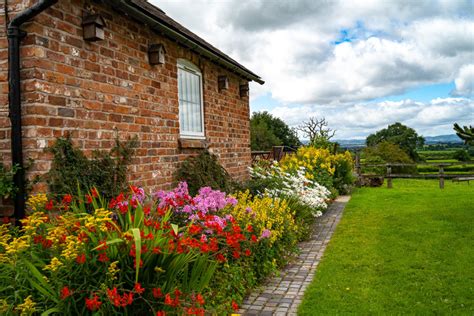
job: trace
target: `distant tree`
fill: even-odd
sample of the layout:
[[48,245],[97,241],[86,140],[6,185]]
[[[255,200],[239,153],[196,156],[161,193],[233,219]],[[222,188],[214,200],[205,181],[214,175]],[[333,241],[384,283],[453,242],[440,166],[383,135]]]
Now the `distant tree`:
[[304,121],[297,129],[303,133],[304,137],[308,138],[311,146],[319,147],[328,148],[332,147],[330,140],[334,136],[336,131],[329,128],[328,123],[324,117],[320,119],[314,117],[310,117],[308,121]]
[[464,126],[461,128],[456,122],[453,129],[456,131],[457,136],[461,138],[465,143],[467,145],[474,145],[474,126]]
[[374,134],[369,135],[366,139],[366,143],[368,147],[374,146],[382,142],[382,141],[386,141],[397,145],[408,154],[410,158],[416,161],[421,160],[417,153],[416,149],[423,146],[424,142],[425,141],[423,137],[418,135],[415,130],[402,124],[398,122],[397,123],[390,125],[386,128],[378,131]]
[[301,143],[298,138],[296,131],[292,129],[282,120],[273,116],[266,111],[262,112],[253,112],[250,122],[251,132],[251,146],[252,150],[269,150],[273,146],[277,146],[281,145],[291,147],[299,147]]
[[459,161],[469,161],[471,157],[468,151],[464,149],[462,149],[455,151],[453,154],[453,158],[458,160]]
[[[413,164],[414,162],[407,153],[396,144],[389,142],[385,140],[373,146],[367,147],[363,150],[362,156],[365,160],[365,164],[377,164],[392,163],[409,164]],[[416,172],[416,166],[396,166],[392,167],[392,173],[407,173],[411,174]],[[385,167],[373,167],[368,169],[378,174],[383,174],[385,171]]]

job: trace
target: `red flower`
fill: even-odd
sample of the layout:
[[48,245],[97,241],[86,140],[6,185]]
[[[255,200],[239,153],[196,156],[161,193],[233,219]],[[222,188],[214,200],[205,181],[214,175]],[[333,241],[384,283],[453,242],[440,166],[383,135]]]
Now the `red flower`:
[[161,252],[161,251],[160,247],[156,246],[158,247],[154,247],[152,250],[153,254],[160,254]]
[[197,294],[196,299],[196,300],[200,305],[204,305],[205,303],[205,301],[202,295],[201,294]]
[[220,262],[226,262],[226,259],[223,254],[220,253],[216,255],[216,259]]
[[102,303],[99,299],[97,295],[94,295],[92,299],[86,298],[85,299],[86,306],[90,311],[94,311],[99,309],[102,304]]
[[157,311],[156,314],[156,316],[166,316],[166,315],[165,311]]
[[67,205],[71,203],[72,201],[72,196],[69,194],[67,194],[63,197],[62,202],[63,204]]
[[86,195],[85,196],[86,202],[87,204],[91,204],[92,202],[92,197],[88,194]]
[[60,294],[60,299],[63,300],[72,295],[72,291],[66,286],[65,286],[61,289]]
[[202,228],[196,225],[192,224],[189,228],[189,233],[192,234],[197,234],[201,232]]
[[50,200],[46,203],[45,208],[46,210],[50,211],[52,210],[54,206],[53,204],[53,200]]
[[239,309],[239,307],[237,303],[233,300],[232,301],[232,308],[234,311],[238,311]]
[[238,251],[234,251],[233,254],[232,254],[235,259],[241,258],[240,257],[240,253]]
[[252,235],[251,238],[252,242],[257,242],[258,240],[256,236],[254,235]]
[[250,225],[247,226],[247,231],[249,232],[253,232],[253,227]]
[[133,298],[134,294],[131,292],[127,293],[129,294],[125,293],[123,295],[121,301],[122,307],[124,307],[133,303]]
[[105,252],[103,252],[99,254],[98,260],[101,262],[106,262],[110,260]]
[[163,296],[163,294],[161,288],[154,288],[152,289],[153,295],[154,298],[159,298]]
[[164,304],[166,305],[170,305],[170,307],[173,303],[173,299],[172,301],[170,294],[168,292],[165,296],[165,299]]
[[96,188],[92,188],[91,191],[92,196],[96,198],[97,198],[99,194],[98,193],[97,189]]
[[135,283],[134,288],[136,293],[141,294],[145,291],[145,288],[142,288],[140,283]]
[[108,289],[106,290],[107,294],[108,297],[112,304],[117,307],[121,306],[121,299],[120,295],[119,295],[116,287],[115,286],[112,290]]
[[245,252],[245,256],[250,256],[251,255],[251,251],[248,249],[246,249]]

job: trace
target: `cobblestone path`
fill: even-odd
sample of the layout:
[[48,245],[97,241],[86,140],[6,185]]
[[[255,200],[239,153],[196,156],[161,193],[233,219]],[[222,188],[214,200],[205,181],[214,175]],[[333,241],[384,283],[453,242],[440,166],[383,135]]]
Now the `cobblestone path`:
[[316,269],[322,257],[328,243],[341,217],[345,206],[349,200],[351,196],[340,196],[332,203],[322,217],[318,219],[314,226],[314,230],[310,239],[299,244],[301,251],[299,256],[295,261],[284,268],[279,275],[268,280],[264,285],[253,292],[249,296],[244,302],[239,313],[242,315],[273,315],[277,316],[284,315],[296,315],[298,305],[301,303],[303,296],[305,290],[312,280]]

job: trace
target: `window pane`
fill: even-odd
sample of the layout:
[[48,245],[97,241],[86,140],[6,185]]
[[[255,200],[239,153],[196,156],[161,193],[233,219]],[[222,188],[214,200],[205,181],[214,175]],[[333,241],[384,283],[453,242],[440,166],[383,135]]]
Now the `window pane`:
[[178,85],[179,107],[179,111],[180,127],[181,133],[202,133],[203,131],[201,96],[201,79],[199,75],[180,68],[178,70]]

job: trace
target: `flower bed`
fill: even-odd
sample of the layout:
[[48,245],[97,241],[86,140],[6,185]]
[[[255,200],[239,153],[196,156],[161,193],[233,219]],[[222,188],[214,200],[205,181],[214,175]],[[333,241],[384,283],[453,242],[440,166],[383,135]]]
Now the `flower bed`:
[[[11,315],[51,314],[80,315],[88,314],[111,315],[137,314],[142,315],[202,315],[206,313],[225,314],[236,310],[248,291],[271,273],[287,263],[297,252],[297,242],[308,236],[313,220],[322,214],[331,195],[330,191],[316,181],[322,173],[316,170],[324,169],[333,177],[339,168],[337,163],[315,165],[326,153],[320,153],[317,159],[302,150],[295,157],[266,168],[257,166],[251,170],[253,178],[247,189],[232,195],[203,186],[195,196],[191,196],[186,182],[179,183],[176,189],[145,194],[142,188],[131,186],[129,192],[123,192],[108,200],[95,189],[73,195],[68,194],[53,198],[41,193],[31,196],[27,202],[29,214],[22,222],[22,228],[0,225],[0,314]],[[328,158],[332,161],[348,161],[347,155]]]
[[[268,197],[253,197],[246,191],[233,197],[207,187],[201,188],[195,197],[189,195],[186,183],[181,183],[173,191],[160,191],[148,196],[140,188],[132,187],[129,194],[122,193],[110,200],[105,199],[94,189],[84,195],[65,195],[58,201],[47,198],[45,194],[33,195],[28,201],[30,215],[22,221],[22,229],[2,225],[0,231],[0,259],[2,291],[0,305],[1,314],[61,313],[69,315],[99,312],[104,315],[129,313],[161,315],[170,314],[191,314],[201,315],[207,312],[223,313],[238,309],[236,301],[240,301],[250,287],[285,262],[296,250],[298,228],[292,211],[285,200]],[[248,280],[241,286],[232,280],[220,281],[232,274]]]

